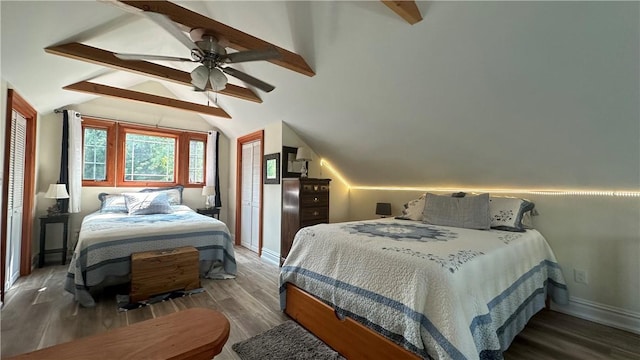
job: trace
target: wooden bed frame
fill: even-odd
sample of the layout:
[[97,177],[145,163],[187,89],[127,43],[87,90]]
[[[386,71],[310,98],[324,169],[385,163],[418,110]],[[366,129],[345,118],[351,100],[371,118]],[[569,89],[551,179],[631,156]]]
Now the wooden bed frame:
[[[421,359],[418,355],[413,353],[388,339],[380,334],[349,318],[340,319],[332,308],[312,295],[290,283],[286,283],[286,304],[285,313],[347,359]],[[548,295],[545,301],[546,309],[550,310],[550,298]]]
[[421,359],[417,355],[386,338],[380,334],[349,318],[339,319],[332,308],[316,298],[292,284],[286,283],[286,306],[284,312],[347,359]]

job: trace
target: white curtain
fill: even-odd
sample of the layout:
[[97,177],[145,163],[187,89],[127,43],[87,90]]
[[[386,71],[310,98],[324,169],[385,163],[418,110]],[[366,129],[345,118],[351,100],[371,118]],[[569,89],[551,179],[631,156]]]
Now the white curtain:
[[[209,131],[207,138],[206,152],[205,165],[205,175],[206,179],[205,186],[216,186],[216,160],[217,138],[217,131]],[[215,197],[220,195],[218,194],[211,196],[207,199],[209,204],[215,204]]]
[[82,121],[81,114],[75,111],[68,110],[69,132],[68,155],[68,162],[69,176],[68,180],[69,200],[69,205],[68,212],[73,213],[77,213],[81,211],[82,170],[83,166],[82,143]]

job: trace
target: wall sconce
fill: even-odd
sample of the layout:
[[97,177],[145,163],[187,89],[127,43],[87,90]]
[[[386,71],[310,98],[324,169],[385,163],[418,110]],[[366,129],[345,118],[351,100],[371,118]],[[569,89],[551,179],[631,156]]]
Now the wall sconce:
[[392,215],[391,208],[391,204],[389,203],[377,203],[376,206],[376,215],[380,215],[383,219],[384,217]]
[[47,209],[48,216],[55,216],[61,214],[63,211],[59,199],[68,199],[69,195],[66,189],[66,184],[50,184],[49,188],[44,197],[51,199],[57,199],[56,203]]
[[311,161],[312,159],[311,153],[309,149],[305,147],[299,147],[297,150],[296,157],[296,161],[303,161],[303,163],[301,171],[301,178],[307,178],[308,174],[307,167],[307,161]]
[[205,196],[205,208],[209,210],[212,206],[210,199],[210,198],[216,194],[215,190],[215,186],[203,186],[202,191],[202,196]]

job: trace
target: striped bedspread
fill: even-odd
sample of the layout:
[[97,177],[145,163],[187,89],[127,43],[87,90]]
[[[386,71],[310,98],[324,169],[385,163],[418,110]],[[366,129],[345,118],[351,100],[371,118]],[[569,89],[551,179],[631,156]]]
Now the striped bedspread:
[[445,359],[503,359],[502,353],[534,314],[543,308],[547,294],[557,303],[568,302],[567,287],[554,255],[543,236],[535,230],[518,233],[495,230],[475,230],[431,225],[409,220],[381,219],[367,221],[325,224],[303,228],[298,233],[280,274],[281,308],[286,308],[286,283],[291,283],[312,294],[332,307],[341,315],[350,317],[424,358]]
[[75,299],[83,306],[90,307],[96,305],[90,293],[92,288],[123,283],[130,281],[131,262],[131,253],[167,249],[185,246],[193,246],[199,250],[201,277],[220,279],[236,277],[236,266],[233,245],[227,226],[218,220],[198,214],[186,206],[179,205],[173,207],[173,212],[169,214],[137,215],[130,216],[125,213],[95,213],[88,215],[83,219],[77,245],[70,263],[64,288],[75,295]]

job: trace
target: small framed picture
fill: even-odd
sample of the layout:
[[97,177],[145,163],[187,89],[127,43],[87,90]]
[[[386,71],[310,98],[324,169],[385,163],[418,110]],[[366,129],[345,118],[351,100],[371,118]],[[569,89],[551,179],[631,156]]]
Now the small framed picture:
[[264,184],[280,184],[280,153],[275,153],[264,155],[263,172]]

